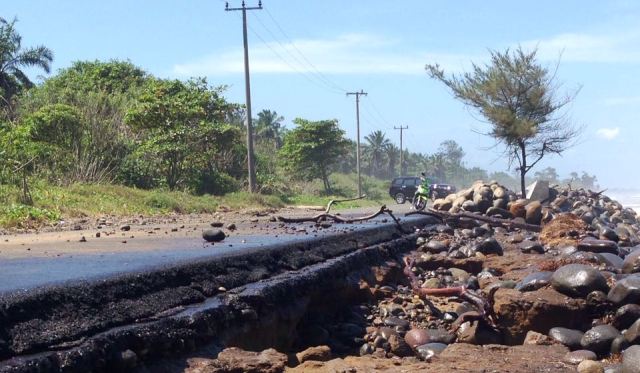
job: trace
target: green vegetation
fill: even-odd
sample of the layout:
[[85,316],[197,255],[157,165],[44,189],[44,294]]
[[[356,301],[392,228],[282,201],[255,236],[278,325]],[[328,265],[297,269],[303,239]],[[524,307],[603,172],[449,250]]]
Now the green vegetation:
[[491,51],[491,61],[484,66],[473,65],[472,72],[457,76],[446,77],[437,64],[425,66],[431,77],[445,84],[452,92],[455,98],[477,111],[492,125],[487,134],[506,147],[505,154],[512,163],[517,162],[522,196],[525,197],[525,175],[545,156],[551,154],[560,154],[569,147],[580,131],[569,123],[561,110],[573,101],[574,95],[558,97],[555,74],[539,64],[536,59],[536,51],[526,52],[519,48],[512,52],[508,49],[504,52]]
[[[241,105],[225,100],[225,86],[211,86],[205,79],[195,78],[187,81],[159,79],[128,61],[77,61],[35,86],[20,69],[36,66],[48,73],[54,54],[45,47],[24,48],[14,22],[0,19],[0,226],[38,226],[69,217],[111,215],[154,215],[170,213],[208,213],[222,206],[230,208],[274,207],[288,205],[324,205],[330,200],[356,196],[356,143],[348,139],[336,120],[311,121],[301,118],[294,119],[292,129],[285,126],[283,117],[273,110],[261,110],[254,121],[258,195],[243,192],[247,183],[245,111]],[[387,194],[390,179],[400,174],[416,175],[423,171],[438,179],[463,187],[478,179],[495,179],[513,188],[518,182],[512,175],[503,172],[490,174],[479,167],[467,167],[464,162],[465,152],[454,140],[445,140],[433,154],[414,153],[404,150],[404,163],[400,165],[400,149],[391,143],[382,130],[365,135],[362,150],[363,191],[368,198],[342,204],[338,207],[378,205],[391,202]],[[547,115],[525,121],[516,117],[511,123],[506,108],[490,118],[496,126],[526,128],[522,138],[528,153],[542,155],[556,150],[555,144],[543,141],[543,149],[536,148],[553,112],[562,106],[563,102],[553,102],[546,71],[534,63],[533,55],[517,54],[513,57],[496,53],[487,79],[504,70],[506,77],[487,81],[487,85],[511,84],[522,73],[535,85],[537,94],[527,98],[533,107],[526,110],[546,110]],[[595,176],[574,173],[569,181],[574,185],[594,186]],[[547,169],[537,176],[560,182],[556,171]],[[447,81],[434,67],[432,74],[457,89],[458,80]],[[515,146],[509,139],[519,133],[507,131],[499,139]],[[521,164],[523,176],[535,163]],[[488,113],[491,108],[477,104]],[[519,64],[511,71],[511,62]],[[477,94],[491,94],[478,89]]]

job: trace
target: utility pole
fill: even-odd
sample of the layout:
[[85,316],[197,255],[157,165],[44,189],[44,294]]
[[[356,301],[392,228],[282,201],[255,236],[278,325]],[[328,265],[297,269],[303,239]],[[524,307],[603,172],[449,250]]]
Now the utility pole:
[[243,0],[241,8],[229,8],[228,2],[225,3],[225,11],[242,11],[243,27],[244,60],[245,80],[246,108],[247,147],[248,155],[247,157],[248,167],[249,192],[254,193],[256,190],[256,177],[254,153],[251,103],[250,80],[248,46],[246,10],[262,10],[262,4],[260,0],[257,7],[245,7],[245,1]]
[[404,165],[403,158],[403,130],[409,129],[408,128],[408,126],[402,127],[404,126],[396,127],[394,125],[394,129],[396,130],[400,130],[400,176],[402,176],[403,172],[403,163]]
[[366,96],[367,94],[361,88],[361,92],[347,92],[346,94],[347,96],[354,95],[356,96],[356,108],[357,130],[357,141],[356,162],[358,183],[358,197],[362,196],[361,174],[360,159],[360,134],[359,111],[359,104],[360,96],[362,95]]

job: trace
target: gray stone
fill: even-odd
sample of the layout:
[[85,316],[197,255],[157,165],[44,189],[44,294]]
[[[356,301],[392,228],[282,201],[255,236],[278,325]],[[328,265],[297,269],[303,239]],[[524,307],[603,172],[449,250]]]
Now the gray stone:
[[623,352],[622,363],[622,373],[636,373],[640,372],[640,345],[635,345],[628,348]]
[[614,303],[618,305],[622,305],[632,303],[637,303],[640,299],[640,276],[633,275],[625,278],[617,282],[612,289],[608,292],[608,299]]
[[629,342],[627,341],[625,337],[621,335],[617,337],[612,341],[610,351],[613,354],[618,354],[620,353],[630,346]]
[[621,334],[614,326],[606,325],[599,325],[587,331],[581,340],[581,344],[583,348],[599,353],[607,353],[610,351],[610,347],[613,340]]
[[428,361],[433,357],[439,354],[446,349],[447,345],[442,343],[429,343],[416,347],[416,354],[421,360]]
[[432,253],[439,253],[445,251],[447,251],[448,247],[448,244],[442,241],[438,240],[431,240],[425,245],[424,246],[424,251]]
[[613,267],[611,268],[621,269],[623,265],[623,259],[618,256],[618,255],[610,253],[600,253],[599,255],[604,259],[608,266]]
[[519,282],[517,284],[515,287],[516,290],[523,291],[534,291],[539,289],[549,284],[550,281],[553,274],[553,272],[548,272],[535,272],[528,275]]
[[585,360],[597,360],[597,355],[593,351],[587,350],[578,350],[567,353],[563,359],[567,363],[576,365]]
[[512,213],[507,210],[506,209],[494,206],[487,209],[486,214],[488,216],[496,216],[505,219],[509,219],[513,218],[513,217]]
[[485,255],[492,254],[503,255],[503,251],[502,247],[495,238],[491,237],[491,238],[486,239],[482,242],[476,247],[477,251]]
[[548,181],[536,181],[527,187],[526,199],[531,200],[543,201],[549,198],[549,185]]
[[579,330],[571,329],[560,327],[554,327],[549,330],[548,336],[554,340],[566,346],[572,350],[581,349],[581,340],[584,335],[584,333]]
[[596,253],[604,253],[606,252],[614,254],[618,254],[618,246],[616,242],[607,240],[583,239],[577,246],[578,250]]
[[626,329],[633,324],[636,320],[640,319],[640,305],[636,304],[627,304],[618,308],[613,316],[612,325],[620,330]]
[[406,330],[408,329],[410,325],[409,321],[392,316],[384,319],[384,323],[386,326],[393,327],[397,327],[401,329]]
[[627,341],[631,344],[640,344],[640,319],[638,319],[625,331],[624,336]]
[[564,294],[575,297],[584,297],[592,291],[597,290],[608,291],[608,286],[605,277],[597,270],[590,266],[581,264],[568,264],[556,270],[553,274],[551,279],[551,283],[555,290]]
[[602,364],[600,362],[591,360],[584,360],[578,365],[577,369],[578,373],[604,373],[604,368]]
[[626,256],[623,262],[622,273],[635,273],[640,272],[640,250],[635,250]]
[[536,242],[528,241],[523,241],[519,246],[521,252],[529,254],[529,253],[533,253],[544,254],[544,248],[540,243]]
[[205,241],[210,242],[216,242],[224,240],[226,237],[225,233],[221,230],[215,229],[208,229],[203,231],[202,236]]

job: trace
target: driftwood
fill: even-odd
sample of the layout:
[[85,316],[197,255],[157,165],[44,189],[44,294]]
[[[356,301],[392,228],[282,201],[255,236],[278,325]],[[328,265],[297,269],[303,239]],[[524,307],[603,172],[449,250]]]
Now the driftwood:
[[436,216],[443,220],[450,219],[469,218],[488,223],[494,227],[501,227],[509,229],[517,228],[535,232],[541,232],[541,226],[539,225],[517,222],[511,219],[506,219],[493,217],[466,212],[453,213],[442,211],[438,211],[430,208],[428,211],[415,211],[405,214],[405,216],[414,215],[418,214],[423,215]]
[[280,216],[275,217],[278,221],[286,223],[293,223],[314,222],[318,223],[330,219],[338,223],[344,223],[349,224],[351,223],[365,221],[373,219],[381,215],[386,214],[392,218],[401,232],[407,233],[400,223],[400,220],[393,215],[392,210],[388,209],[386,205],[382,205],[378,211],[372,214],[364,216],[351,218],[346,218],[338,215],[327,213],[323,213],[310,217],[300,217],[292,218]]
[[338,203],[352,201],[362,199],[366,197],[366,194],[360,195],[362,196],[347,199],[337,200],[330,200],[324,212],[328,214],[333,204],[337,204]]

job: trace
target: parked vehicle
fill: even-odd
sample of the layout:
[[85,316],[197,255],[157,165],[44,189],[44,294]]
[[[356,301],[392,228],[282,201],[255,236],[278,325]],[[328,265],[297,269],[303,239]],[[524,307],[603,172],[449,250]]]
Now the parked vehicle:
[[[397,177],[392,180],[389,192],[390,196],[399,204],[405,203],[407,199],[411,198],[415,195],[416,191],[421,184],[420,178],[415,176],[405,176],[401,177]],[[431,177],[427,177],[430,182],[430,189],[429,198],[434,199],[446,197],[448,194],[456,192],[456,188],[452,185],[441,182],[435,178]]]

